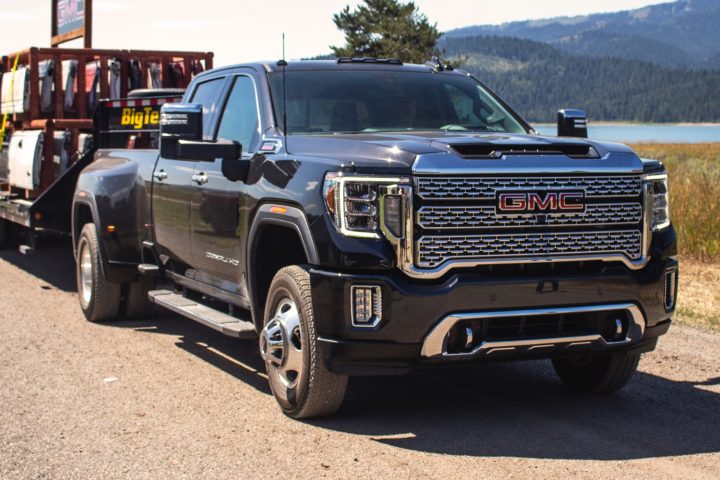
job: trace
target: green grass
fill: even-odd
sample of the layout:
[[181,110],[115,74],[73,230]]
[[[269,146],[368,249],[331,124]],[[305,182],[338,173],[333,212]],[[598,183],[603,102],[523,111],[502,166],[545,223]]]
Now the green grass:
[[665,165],[670,175],[670,189],[671,219],[677,231],[679,252],[682,257],[703,262],[720,262],[720,143],[712,144],[675,145],[665,144],[642,144],[632,146],[641,157],[661,160]]

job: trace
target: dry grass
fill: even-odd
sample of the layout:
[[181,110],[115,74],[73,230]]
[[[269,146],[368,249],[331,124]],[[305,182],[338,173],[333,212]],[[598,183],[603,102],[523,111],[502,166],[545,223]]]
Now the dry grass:
[[679,323],[691,325],[720,332],[720,264],[698,263],[687,261],[680,264],[680,280],[676,318]]
[[632,146],[642,158],[653,158],[663,161],[670,174],[670,187],[671,217],[678,234],[679,251],[682,257],[698,261],[713,262],[720,262],[720,143],[712,144],[682,145],[654,144],[644,144]]
[[634,150],[642,157],[659,159],[664,163],[670,174],[671,217],[678,234],[678,246],[681,260],[679,293],[676,318],[678,322],[720,332],[720,143],[689,145],[651,144],[633,145]]

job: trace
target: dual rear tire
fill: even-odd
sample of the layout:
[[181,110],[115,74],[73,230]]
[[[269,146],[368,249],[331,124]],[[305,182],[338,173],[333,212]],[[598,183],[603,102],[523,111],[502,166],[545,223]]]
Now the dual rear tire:
[[111,321],[121,316],[129,318],[140,317],[151,313],[152,305],[148,299],[148,293],[154,286],[154,278],[141,276],[137,281],[124,284],[109,282],[103,273],[98,236],[95,224],[89,223],[82,228],[78,241],[76,265],[78,290],[81,309],[87,320],[93,322]]

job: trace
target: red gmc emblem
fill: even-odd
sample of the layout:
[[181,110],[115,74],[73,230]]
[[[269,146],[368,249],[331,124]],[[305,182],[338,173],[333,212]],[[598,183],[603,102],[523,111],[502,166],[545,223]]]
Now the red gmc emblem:
[[572,211],[583,211],[585,207],[584,202],[585,194],[581,191],[570,191],[546,192],[509,192],[499,193],[497,197],[497,210],[504,212],[515,212],[519,213],[528,212],[549,212]]

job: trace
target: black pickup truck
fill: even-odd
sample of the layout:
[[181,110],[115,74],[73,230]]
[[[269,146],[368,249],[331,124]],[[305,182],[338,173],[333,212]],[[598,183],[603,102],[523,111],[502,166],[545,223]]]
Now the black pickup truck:
[[349,375],[400,374],[412,369],[491,360],[550,359],[563,382],[583,391],[608,392],[622,388],[636,370],[641,353],[655,349],[658,337],[668,331],[674,310],[677,287],[676,235],[669,217],[667,177],[661,162],[641,159],[626,146],[588,140],[584,113],[572,109],[558,113],[558,137],[543,137],[471,74],[441,64],[409,65],[393,60],[344,58],[337,60],[246,64],[207,71],[192,82],[181,102],[162,106],[159,148],[115,148],[101,131],[94,161],[80,174],[74,198],[73,230],[81,308],[90,322],[145,314],[158,305],[237,338],[258,338],[273,394],[285,413],[297,419],[330,414],[342,404]]

